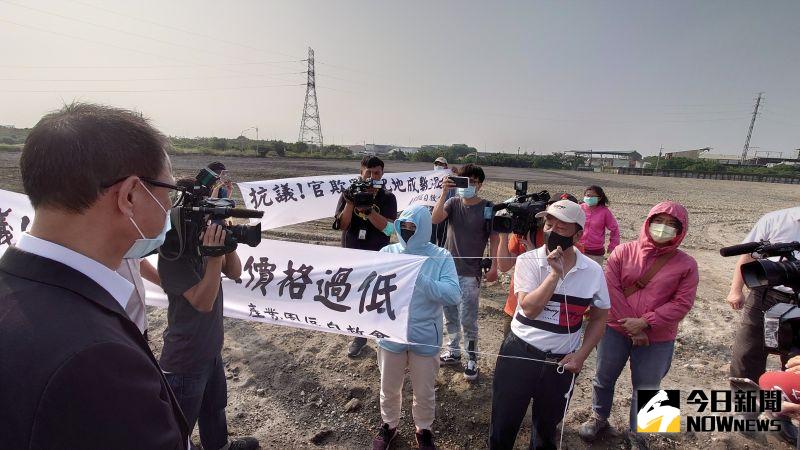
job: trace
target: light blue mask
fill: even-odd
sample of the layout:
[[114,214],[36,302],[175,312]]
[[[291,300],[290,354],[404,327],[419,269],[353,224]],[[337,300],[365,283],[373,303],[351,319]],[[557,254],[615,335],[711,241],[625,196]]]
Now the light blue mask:
[[597,197],[591,197],[587,196],[583,198],[584,203],[585,203],[590,206],[595,206],[598,204],[599,200],[599,198]]
[[146,238],[131,216],[129,219],[142,237],[136,240],[123,257],[125,259],[139,259],[148,255],[158,248],[164,243],[167,233],[171,227],[171,222],[169,213],[145,186],[145,189],[151,197],[165,213],[165,223],[161,232],[155,238]]
[[466,188],[457,188],[457,193],[460,197],[470,199],[468,198],[472,198],[476,196],[476,190],[475,186],[470,186]]

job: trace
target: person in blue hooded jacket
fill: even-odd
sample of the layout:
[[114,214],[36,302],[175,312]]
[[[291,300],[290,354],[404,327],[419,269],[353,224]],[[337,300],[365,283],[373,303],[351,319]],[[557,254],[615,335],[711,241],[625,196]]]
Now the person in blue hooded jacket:
[[416,426],[416,440],[420,449],[434,449],[433,436],[430,429],[435,416],[435,381],[439,367],[439,353],[442,342],[443,316],[443,305],[456,305],[462,300],[454,260],[448,251],[429,242],[432,227],[431,214],[425,206],[415,205],[406,209],[394,223],[399,243],[382,247],[381,252],[417,255],[429,257],[423,264],[415,284],[410,304],[407,339],[410,344],[403,344],[382,339],[378,343],[378,363],[381,375],[380,405],[383,424],[373,442],[373,449],[386,449],[397,436],[402,404],[402,392],[406,369],[409,370],[413,391],[412,415]]

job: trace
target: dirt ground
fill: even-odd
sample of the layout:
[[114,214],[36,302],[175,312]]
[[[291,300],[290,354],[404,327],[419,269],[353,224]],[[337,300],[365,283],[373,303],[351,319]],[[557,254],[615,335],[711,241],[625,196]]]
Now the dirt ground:
[[[628,176],[574,172],[488,167],[484,197],[499,202],[513,194],[512,180],[529,180],[529,191],[572,192],[579,198],[587,185],[599,184],[605,189],[620,225],[623,242],[636,238],[649,207],[666,198],[684,204],[690,212],[689,232],[682,248],[697,259],[700,270],[700,285],[694,308],[680,326],[672,368],[661,386],[666,389],[725,389],[733,336],[740,316],[724,302],[736,258],[720,258],[719,247],[740,242],[759,216],[767,212],[800,204],[800,188],[790,185]],[[265,448],[368,448],[380,421],[378,401],[379,381],[374,342],[356,359],[346,358],[347,337],[236,320],[226,319],[226,338],[223,354],[228,374],[229,402],[227,410],[231,434],[256,436]],[[467,383],[459,370],[443,366],[437,378],[437,416],[433,426],[440,449],[486,448],[495,357],[484,357],[479,361],[480,377],[476,383]],[[300,160],[221,157],[235,180],[256,180],[320,174],[356,173],[357,161]],[[752,439],[731,433],[700,433],[651,438],[651,448],[663,448],[791,448],[776,436],[763,434]],[[502,339],[503,305],[509,287],[499,284],[482,288],[480,314],[480,351],[497,354]],[[589,416],[591,403],[591,379],[596,364],[592,355],[576,381],[575,393],[566,418],[565,448],[587,448],[577,435],[578,425]],[[338,236],[330,227],[330,219],[267,231],[266,237],[338,246]],[[624,371],[617,386],[611,422],[618,431],[626,428],[631,391],[628,373]],[[21,191],[17,152],[0,152],[0,188]],[[407,382],[398,448],[414,448],[414,434],[410,411],[410,386]],[[175,175],[192,175],[214,157],[194,155],[172,157]],[[151,341],[156,354],[161,350],[160,335],[166,324],[166,310],[149,308]],[[387,172],[427,170],[430,164],[388,162]],[[624,448],[622,437],[613,433],[588,448]],[[518,448],[527,448],[531,424],[525,422],[516,443]],[[346,412],[345,404],[355,397],[361,405],[353,412]]]

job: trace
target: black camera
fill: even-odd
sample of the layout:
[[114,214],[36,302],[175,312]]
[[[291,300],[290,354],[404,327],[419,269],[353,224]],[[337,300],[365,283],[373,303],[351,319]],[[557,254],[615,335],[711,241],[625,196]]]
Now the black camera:
[[374,193],[371,189],[382,189],[385,185],[385,180],[373,180],[375,179],[363,180],[359,178],[353,181],[345,193],[345,197],[353,203],[356,209],[367,209],[372,207],[374,200]]
[[[192,186],[180,186],[182,195],[178,205],[172,211],[172,229],[168,232],[166,241],[159,251],[162,256],[168,259],[176,259],[188,252],[196,256],[220,256],[234,251],[240,243],[255,247],[261,242],[261,224],[253,225],[225,225],[225,219],[234,218],[263,218],[263,211],[235,208],[235,202],[230,199],[210,198],[210,192],[219,179],[218,175],[209,169],[205,168],[198,173]],[[207,229],[209,222],[221,225],[227,233],[223,247],[209,247],[203,246],[199,236]]]
[[515,195],[513,200],[495,205],[493,207],[493,212],[506,211],[505,215],[495,215],[492,219],[492,229],[497,232],[502,233],[512,233],[522,236],[526,236],[530,230],[536,227],[537,220],[534,216],[538,213],[546,210],[550,197],[548,191],[544,190],[537,193],[527,194],[527,181],[514,181]]
[[[741,266],[742,277],[746,285],[752,289],[780,286],[791,287],[795,293],[794,304],[788,303],[779,303],[769,309],[764,315],[764,341],[766,349],[771,353],[786,355],[793,355],[800,354],[800,310],[797,297],[800,292],[800,263],[793,254],[800,250],[800,242],[770,244],[769,240],[742,244],[721,248],[720,253],[724,257],[745,254],[750,254],[756,260]],[[778,261],[769,260],[768,257],[779,257]]]

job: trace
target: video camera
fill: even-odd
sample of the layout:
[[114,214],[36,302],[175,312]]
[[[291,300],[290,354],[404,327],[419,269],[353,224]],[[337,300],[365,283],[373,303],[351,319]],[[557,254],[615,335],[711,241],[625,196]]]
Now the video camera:
[[[212,187],[219,181],[219,176],[209,169],[205,168],[198,173],[192,186],[181,186],[182,196],[178,206],[172,209],[172,221],[173,227],[168,234],[164,245],[159,251],[162,257],[172,260],[177,259],[188,250],[194,255],[207,256],[220,256],[234,251],[240,242],[255,248],[261,241],[261,224],[253,225],[225,225],[225,218],[262,218],[264,213],[260,211],[239,208],[235,208],[235,202],[230,199],[210,198]],[[207,228],[209,221],[220,225],[227,232],[223,247],[204,247],[199,237]]]
[[[792,288],[795,293],[794,303],[779,303],[769,309],[764,315],[764,341],[766,349],[771,353],[786,355],[795,355],[800,354],[800,310],[797,297],[800,293],[800,263],[793,254],[800,250],[800,242],[782,243],[772,244],[768,241],[759,241],[731,246],[720,249],[720,254],[725,257],[746,254],[751,254],[755,260],[741,266],[741,272],[745,283],[750,289],[778,286],[786,286]],[[770,261],[768,257],[780,257],[779,261]]]
[[510,201],[498,204],[493,206],[493,212],[506,211],[505,215],[495,215],[492,219],[492,229],[497,232],[502,233],[512,233],[522,236],[526,236],[531,229],[535,228],[536,220],[535,215],[540,212],[545,211],[551,195],[545,190],[535,193],[527,194],[528,185],[527,181],[514,181],[515,197]]
[[374,189],[383,189],[387,180],[373,180],[375,179],[363,180],[359,178],[354,180],[348,189],[344,193],[346,199],[351,201],[356,209],[367,209],[372,207],[374,200],[374,193],[369,190]]

